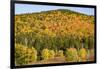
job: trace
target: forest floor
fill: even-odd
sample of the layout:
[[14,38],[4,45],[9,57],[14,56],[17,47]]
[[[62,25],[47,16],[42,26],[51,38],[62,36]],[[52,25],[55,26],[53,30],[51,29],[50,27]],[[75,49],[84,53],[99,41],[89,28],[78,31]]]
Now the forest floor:
[[44,60],[39,61],[32,63],[35,64],[47,64],[60,63],[66,63],[65,57],[55,57],[54,59]]
[[[65,57],[55,57],[54,59],[44,60],[39,61],[31,63],[34,64],[50,64],[63,63],[67,63]],[[89,58],[90,59],[85,61],[93,61],[94,57],[92,56]]]

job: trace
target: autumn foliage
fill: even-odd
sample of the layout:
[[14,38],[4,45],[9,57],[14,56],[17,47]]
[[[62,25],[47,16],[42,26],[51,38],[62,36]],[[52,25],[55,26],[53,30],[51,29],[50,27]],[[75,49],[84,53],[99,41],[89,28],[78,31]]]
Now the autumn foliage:
[[33,48],[29,48],[20,44],[16,44],[15,47],[15,61],[16,65],[22,65],[29,64],[33,62],[37,61],[37,50],[36,49],[32,47]]
[[[27,64],[33,61],[47,60],[51,58],[53,59],[58,52],[60,57],[65,56],[66,56],[66,60],[69,61],[76,62],[80,57],[82,60],[86,59],[87,51],[85,50],[93,49],[94,47],[94,16],[92,16],[72,11],[69,10],[59,9],[58,10],[44,11],[37,13],[31,13],[15,15],[15,38],[16,58],[16,63],[21,64]],[[25,48],[25,52],[23,52],[24,50]],[[30,56],[30,59],[28,58]],[[18,60],[22,60],[23,61],[21,61]],[[31,48],[33,47],[34,49]],[[19,56],[22,55],[24,56]],[[27,54],[28,52],[29,54]],[[29,55],[30,53],[31,55]],[[26,55],[27,57],[25,57]]]

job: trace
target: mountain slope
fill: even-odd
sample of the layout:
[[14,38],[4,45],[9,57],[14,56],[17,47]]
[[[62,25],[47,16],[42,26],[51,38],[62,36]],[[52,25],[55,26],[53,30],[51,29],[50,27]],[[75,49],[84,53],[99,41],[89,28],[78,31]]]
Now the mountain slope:
[[[23,37],[27,37],[26,36],[28,37],[27,38],[30,40],[28,41],[33,40],[31,39],[37,37],[42,39],[45,36],[52,38],[55,37],[62,37],[60,38],[66,37],[70,37],[75,38],[73,37],[80,39],[81,42],[84,38],[94,37],[94,16],[91,16],[87,15],[72,11],[68,10],[60,9],[56,10],[44,11],[41,12],[35,13],[29,13],[25,14],[15,15],[15,33],[16,41],[18,44],[20,39],[21,40],[23,45],[26,42],[25,39],[21,38]],[[27,36],[29,34],[31,36]]]

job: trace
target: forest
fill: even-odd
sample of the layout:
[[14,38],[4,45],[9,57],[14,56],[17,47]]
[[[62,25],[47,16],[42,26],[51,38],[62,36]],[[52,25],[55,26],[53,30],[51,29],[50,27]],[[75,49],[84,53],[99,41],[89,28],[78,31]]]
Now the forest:
[[65,9],[56,9],[58,10],[41,11],[42,12],[31,13],[19,14],[15,15],[15,34],[14,32],[15,40],[15,65],[25,65],[44,64],[61,63],[81,62],[92,61],[94,61],[94,42],[95,44],[94,35],[94,16],[92,15],[88,15],[81,13]]

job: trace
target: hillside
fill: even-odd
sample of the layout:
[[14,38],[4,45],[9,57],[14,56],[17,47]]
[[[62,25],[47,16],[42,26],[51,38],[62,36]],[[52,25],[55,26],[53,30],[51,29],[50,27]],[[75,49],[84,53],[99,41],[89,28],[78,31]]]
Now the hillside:
[[15,15],[15,39],[16,45],[18,44],[26,46],[29,48],[34,47],[37,51],[38,61],[44,58],[41,57],[41,52],[43,49],[47,49],[52,50],[56,53],[60,50],[62,50],[64,55],[65,55],[66,49],[69,48],[74,48],[78,50],[80,50],[82,48],[88,49],[90,50],[94,48],[94,16],[91,16],[84,14],[69,10],[61,9],[57,9],[59,10],[41,11],[43,12],[31,13],[21,14]]

